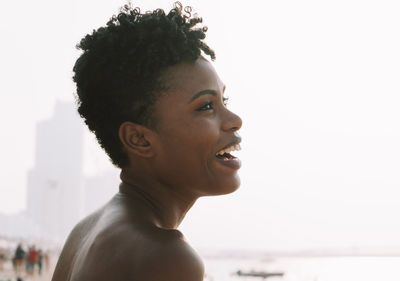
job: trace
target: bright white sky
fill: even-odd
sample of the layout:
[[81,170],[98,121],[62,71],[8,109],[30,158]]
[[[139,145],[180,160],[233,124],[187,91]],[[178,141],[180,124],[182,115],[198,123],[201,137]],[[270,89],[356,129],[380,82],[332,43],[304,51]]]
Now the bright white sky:
[[[323,247],[372,246],[400,246],[400,226],[400,109],[400,4],[397,0],[273,1],[227,1],[193,0],[182,3],[192,5],[210,29],[206,40],[217,52],[216,68],[226,84],[232,110],[240,114],[244,122],[241,132],[243,142],[241,178],[242,186],[238,192],[229,196],[201,199],[189,214],[181,229],[195,246],[205,248],[293,249]],[[71,81],[72,66],[79,53],[73,47],[84,34],[101,25],[126,2],[114,0],[58,1],[42,0],[24,1],[2,1],[0,5],[0,135],[0,213],[17,213],[25,208],[26,171],[33,166],[36,122],[51,117],[56,100],[72,100],[73,85]],[[90,161],[85,170],[94,174],[112,165],[96,150],[92,157],[103,161]],[[171,1],[142,1],[133,4],[148,9],[159,7],[170,9]]]

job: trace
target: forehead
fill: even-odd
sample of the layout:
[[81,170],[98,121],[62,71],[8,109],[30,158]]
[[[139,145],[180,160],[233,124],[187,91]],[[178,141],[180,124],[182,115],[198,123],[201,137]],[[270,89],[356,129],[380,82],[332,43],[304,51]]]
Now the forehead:
[[166,89],[166,94],[168,95],[179,92],[181,95],[190,97],[200,91],[207,89],[212,89],[216,91],[222,91],[224,85],[211,63],[204,58],[200,58],[195,61],[187,62],[183,62],[169,68],[165,71],[161,78],[162,82]]

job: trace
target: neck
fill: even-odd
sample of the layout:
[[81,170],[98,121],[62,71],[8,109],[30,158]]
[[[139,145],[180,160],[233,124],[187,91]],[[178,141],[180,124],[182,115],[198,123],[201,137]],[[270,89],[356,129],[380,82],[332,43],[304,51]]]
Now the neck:
[[172,187],[161,184],[163,183],[158,182],[152,177],[146,177],[134,176],[128,171],[123,169],[121,172],[121,178],[122,182],[120,186],[120,193],[121,193],[128,197],[133,198],[143,203],[144,207],[148,214],[143,214],[150,219],[153,224],[159,227],[167,229],[176,229],[183,220],[186,214],[198,198],[185,194],[176,190]]

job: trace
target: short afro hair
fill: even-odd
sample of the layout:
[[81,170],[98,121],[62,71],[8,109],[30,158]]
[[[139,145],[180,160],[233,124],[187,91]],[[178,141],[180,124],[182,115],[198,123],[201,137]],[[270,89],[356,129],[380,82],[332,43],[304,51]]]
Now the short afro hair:
[[134,8],[129,4],[121,8],[120,12],[109,20],[105,27],[101,27],[84,37],[76,47],[84,51],[76,62],[73,69],[74,73],[73,79],[77,88],[76,97],[79,113],[87,125],[90,131],[94,132],[99,143],[109,156],[113,164],[121,168],[129,164],[128,156],[124,153],[118,133],[120,125],[126,120],[151,127],[151,109],[163,88],[160,77],[164,69],[184,61],[196,61],[201,55],[201,51],[215,60],[215,52],[201,40],[205,39],[206,27],[195,27],[203,21],[196,14],[192,16],[192,7],[184,7],[177,1],[167,15],[162,9],[141,13],[140,8]]

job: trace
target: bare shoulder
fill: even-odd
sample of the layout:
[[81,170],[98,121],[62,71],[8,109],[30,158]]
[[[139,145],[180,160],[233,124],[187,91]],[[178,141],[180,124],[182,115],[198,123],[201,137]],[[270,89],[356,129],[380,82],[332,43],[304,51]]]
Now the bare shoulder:
[[166,230],[153,227],[145,227],[138,230],[128,225],[120,225],[116,231],[107,231],[97,238],[91,250],[88,254],[85,263],[84,277],[76,280],[100,280],[161,281],[181,281],[199,281],[203,280],[204,274],[204,267],[201,259],[185,240],[182,234],[176,230]]
[[101,281],[105,280],[124,281],[202,281],[204,274],[204,267],[200,258],[190,245],[186,242],[182,233],[177,230],[162,229],[142,220],[142,216],[135,215],[138,211],[131,213],[120,201],[116,205],[113,201],[102,209],[85,219],[75,227],[65,245],[56,268],[52,281]]
[[198,281],[203,280],[204,276],[204,266],[199,256],[193,249],[184,239],[183,235],[177,231],[168,230],[169,232],[163,240],[163,243],[156,243],[149,252],[145,255],[136,272],[140,276],[140,280],[156,281],[155,280]]
[[100,210],[87,217],[77,224],[71,232],[64,246],[56,266],[52,279],[54,281],[67,280],[73,268],[74,261],[75,261],[84,242],[87,238],[91,228],[95,225],[99,218],[103,210]]

